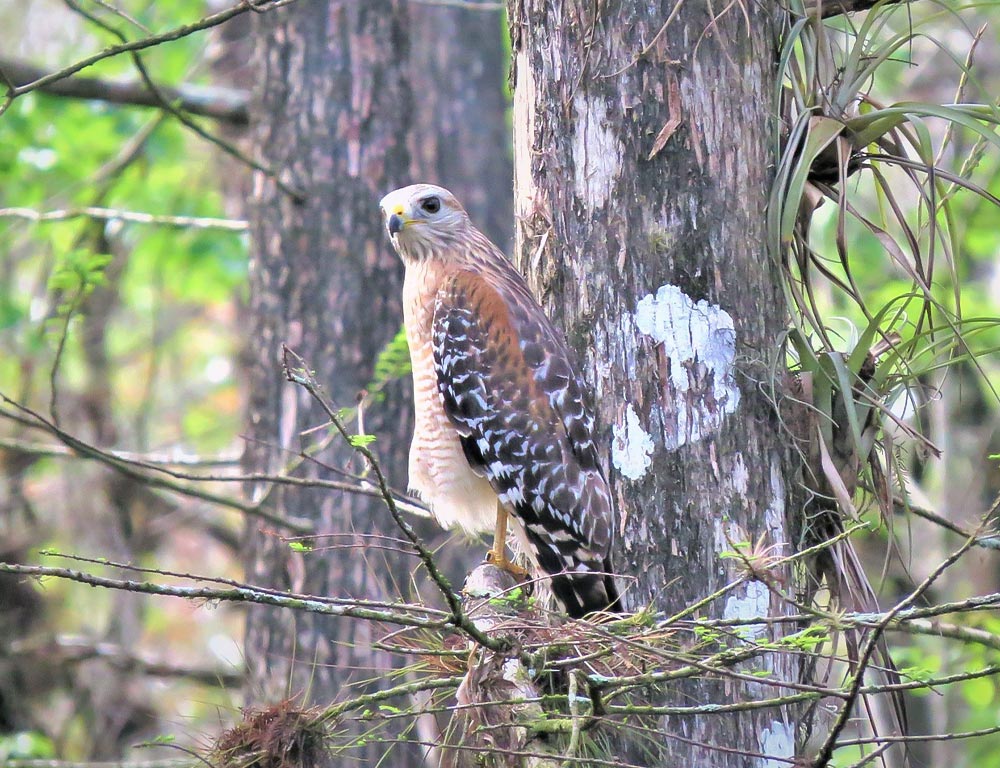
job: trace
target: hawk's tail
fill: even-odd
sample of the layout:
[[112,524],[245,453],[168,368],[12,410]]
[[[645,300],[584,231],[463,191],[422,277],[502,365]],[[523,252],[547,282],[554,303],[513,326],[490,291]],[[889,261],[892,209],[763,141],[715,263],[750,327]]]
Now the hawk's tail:
[[582,618],[588,614],[596,612],[617,612],[621,610],[620,597],[615,584],[610,558],[605,558],[602,562],[581,564],[585,570],[559,571],[550,575],[553,594],[571,618]]

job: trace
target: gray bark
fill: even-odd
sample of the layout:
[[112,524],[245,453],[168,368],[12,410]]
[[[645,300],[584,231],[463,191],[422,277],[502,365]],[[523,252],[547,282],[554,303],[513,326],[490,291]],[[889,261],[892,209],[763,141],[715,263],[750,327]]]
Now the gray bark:
[[[252,115],[260,154],[267,165],[282,169],[284,181],[305,192],[305,203],[297,205],[265,178],[257,177],[251,215],[253,230],[249,336],[251,378],[245,470],[279,472],[300,450],[320,439],[299,434],[327,420],[305,392],[283,381],[279,363],[281,343],[287,343],[307,361],[335,404],[350,407],[371,378],[377,353],[395,334],[401,324],[402,267],[385,238],[376,204],[387,190],[419,180],[442,180],[458,189],[473,183],[495,190],[488,208],[509,211],[510,163],[475,161],[487,149],[466,130],[484,115],[497,114],[503,102],[499,21],[451,9],[430,9],[387,0],[300,3],[257,18],[260,92]],[[417,559],[372,545],[372,535],[400,535],[382,504],[361,496],[262,486],[249,489],[256,499],[266,492],[281,513],[314,521],[319,533],[340,535],[313,541],[314,553],[298,553],[253,521],[248,527],[245,548],[246,578],[255,583],[314,594],[380,599],[409,597]],[[320,704],[392,682],[390,671],[406,661],[371,648],[383,632],[370,624],[259,608],[248,613],[246,645],[249,704],[271,702],[296,694],[304,704]],[[408,385],[400,383],[365,414],[365,431],[379,437],[373,446],[394,486],[404,488],[412,417]],[[426,748],[414,742],[428,734],[401,734],[406,722],[383,729],[380,737],[336,754],[335,761],[421,765]],[[450,49],[454,66],[479,73],[446,107],[439,105],[428,59]],[[297,471],[299,475],[338,477],[337,471],[363,471],[350,449],[336,441]],[[373,726],[347,721],[335,727],[337,743],[346,744]],[[481,551],[457,543],[448,549],[460,556],[453,572],[464,574]],[[442,534],[429,524],[419,530],[433,546]],[[445,128],[437,123],[447,115],[451,121]]]
[[[719,557],[736,542],[761,542],[786,556],[794,549],[787,511],[793,509],[795,467],[787,455],[788,443],[765,396],[786,322],[777,263],[768,250],[764,214],[773,164],[775,55],[771,3],[708,3],[643,2],[559,3],[548,0],[512,0],[510,11],[514,64],[516,258],[550,315],[563,325],[593,387],[598,424],[609,454],[609,468],[622,532],[614,552],[627,609],[652,605],[669,616],[737,578],[739,563]],[[622,760],[642,765],[740,766],[769,764],[760,755],[791,756],[796,715],[771,709],[764,712],[662,719],[644,723],[652,732],[619,730]],[[655,692],[653,701],[695,703],[724,702],[778,695],[775,688],[706,679]],[[762,581],[750,580],[697,614],[721,616],[787,613],[789,609]],[[798,680],[797,660],[775,655],[756,662],[784,680]],[[790,572],[772,571],[772,583],[794,588]],[[694,643],[694,636],[679,631],[681,643]]]

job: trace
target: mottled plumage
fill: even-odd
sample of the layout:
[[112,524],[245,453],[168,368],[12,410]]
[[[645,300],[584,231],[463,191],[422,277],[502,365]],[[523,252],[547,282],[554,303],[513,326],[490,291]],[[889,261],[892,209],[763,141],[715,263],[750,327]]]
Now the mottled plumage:
[[[563,339],[535,301],[519,273],[484,235],[473,227],[461,206],[447,190],[429,185],[415,185],[388,194],[381,203],[392,242],[405,263],[404,316],[413,367],[416,425],[410,456],[410,485],[428,502],[439,523],[477,532],[493,528],[499,505],[513,516],[515,536],[537,566],[550,576],[553,592],[571,616],[617,607],[618,598],[611,572],[610,553],[613,532],[610,494],[598,460],[591,416],[585,406],[582,387]],[[495,542],[495,549],[502,562],[503,542]]]

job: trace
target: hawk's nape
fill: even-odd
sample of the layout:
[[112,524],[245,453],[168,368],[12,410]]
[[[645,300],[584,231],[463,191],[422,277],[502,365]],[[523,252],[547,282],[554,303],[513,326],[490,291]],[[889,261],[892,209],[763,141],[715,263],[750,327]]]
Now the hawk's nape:
[[[550,577],[553,593],[569,615],[578,618],[595,611],[618,610],[619,604],[610,558],[614,530],[611,497],[593,438],[593,419],[585,404],[582,384],[565,343],[508,260],[470,221],[462,206],[444,188],[421,184],[397,190],[383,198],[381,205],[392,242],[405,264],[404,320],[413,366],[416,422],[410,458],[410,485],[428,504],[440,524],[480,532],[512,515],[516,541],[538,568]],[[505,564],[504,541],[495,541],[493,553],[501,565]]]

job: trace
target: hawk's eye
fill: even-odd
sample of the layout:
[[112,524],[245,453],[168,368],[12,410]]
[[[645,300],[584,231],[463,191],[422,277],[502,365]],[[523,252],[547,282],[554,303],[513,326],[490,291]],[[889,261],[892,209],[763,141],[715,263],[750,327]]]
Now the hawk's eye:
[[430,214],[435,214],[441,209],[441,200],[436,196],[425,198],[421,205],[422,210]]

